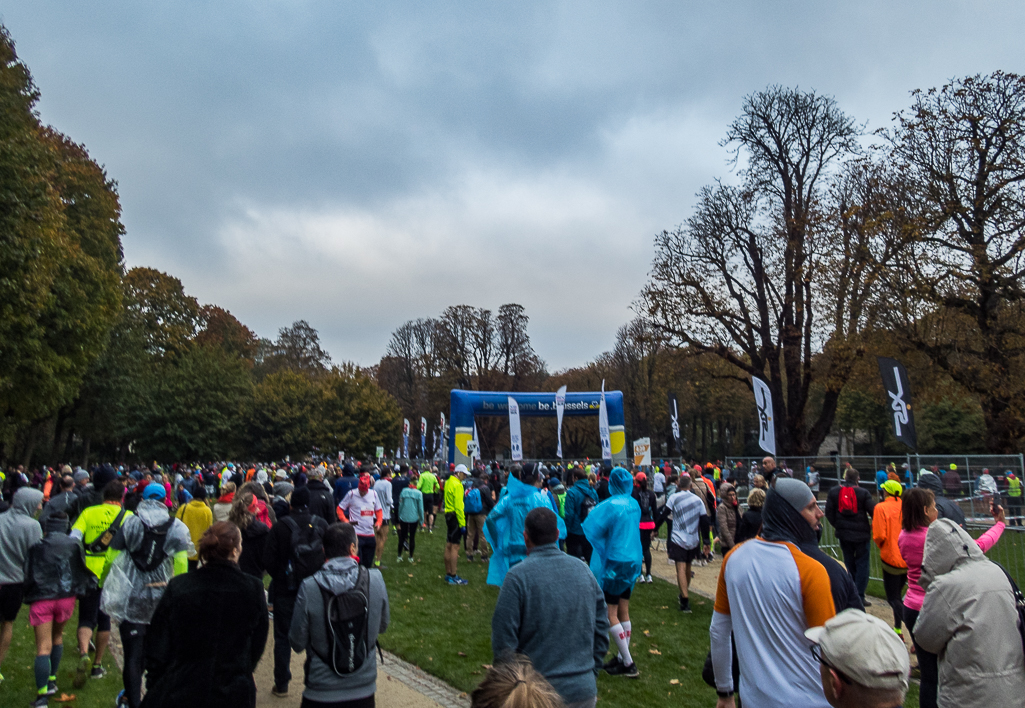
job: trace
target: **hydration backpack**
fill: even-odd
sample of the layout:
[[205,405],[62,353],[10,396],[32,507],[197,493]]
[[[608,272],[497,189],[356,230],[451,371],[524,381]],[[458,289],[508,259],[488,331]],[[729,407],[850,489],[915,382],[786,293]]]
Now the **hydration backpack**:
[[318,658],[340,676],[353,673],[361,667],[371,651],[368,640],[369,594],[370,579],[368,570],[361,566],[357,566],[358,576],[354,587],[338,595],[333,595],[318,584],[323,598],[329,649],[328,656],[324,656],[314,648]]
[[483,507],[481,497],[481,492],[479,488],[472,488],[465,493],[465,503],[464,501],[465,512],[471,514],[477,514],[483,512]]
[[[324,532],[323,520],[313,516],[302,529],[292,516],[288,516],[281,520],[287,525],[291,532],[291,552],[286,570],[287,586],[289,591],[297,591],[303,580],[312,575],[323,566],[325,559],[325,554],[322,541]],[[322,524],[317,524],[318,519]]]
[[844,486],[840,488],[838,504],[838,509],[839,513],[847,515],[855,515],[859,512],[856,492],[856,488]]
[[582,523],[587,517],[590,511],[596,506],[596,502],[589,496],[585,495],[579,506],[579,518]]
[[137,568],[144,573],[152,572],[160,566],[167,556],[164,547],[167,534],[175,519],[170,519],[165,523],[155,527],[144,526],[143,538],[139,548],[128,553]]

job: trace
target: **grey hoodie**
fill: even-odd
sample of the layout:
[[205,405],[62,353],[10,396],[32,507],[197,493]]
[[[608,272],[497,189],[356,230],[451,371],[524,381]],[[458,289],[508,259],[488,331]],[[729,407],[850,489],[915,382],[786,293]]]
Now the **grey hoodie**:
[[329,657],[329,648],[323,599],[320,588],[337,595],[354,588],[358,575],[357,562],[349,557],[336,557],[328,560],[320,570],[301,584],[296,600],[289,636],[291,646],[297,652],[307,651],[311,646],[317,650],[307,652],[308,668],[303,696],[309,700],[328,703],[357,700],[376,694],[377,659],[376,646],[378,633],[384,633],[391,620],[386,587],[379,569],[370,569],[370,580],[368,622],[368,644],[370,651],[362,666],[353,673],[341,676],[318,658],[317,652]]
[[914,629],[914,637],[924,649],[937,654],[939,659],[939,681],[938,704],[941,708],[963,708],[1025,705],[1025,658],[1017,625],[1017,615],[1011,586],[1000,568],[987,559],[975,541],[951,519],[939,519],[930,525],[926,538],[920,584],[927,592]]
[[25,579],[24,571],[30,548],[42,539],[42,529],[34,516],[44,496],[41,491],[23,486],[14,493],[10,509],[0,515],[0,585],[22,583]]

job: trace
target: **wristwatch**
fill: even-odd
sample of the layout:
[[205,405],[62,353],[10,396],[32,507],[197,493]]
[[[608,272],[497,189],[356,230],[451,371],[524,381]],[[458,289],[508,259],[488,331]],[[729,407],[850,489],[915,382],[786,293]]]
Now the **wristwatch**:
[[721,691],[717,689],[716,691],[718,698],[727,698],[735,694],[733,690],[727,691]]

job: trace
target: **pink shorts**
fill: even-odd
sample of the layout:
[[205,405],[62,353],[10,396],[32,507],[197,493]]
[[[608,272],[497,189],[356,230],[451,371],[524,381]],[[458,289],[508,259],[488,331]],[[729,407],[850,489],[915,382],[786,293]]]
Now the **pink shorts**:
[[34,627],[48,622],[59,623],[67,622],[74,612],[76,597],[37,601],[30,606],[30,625]]

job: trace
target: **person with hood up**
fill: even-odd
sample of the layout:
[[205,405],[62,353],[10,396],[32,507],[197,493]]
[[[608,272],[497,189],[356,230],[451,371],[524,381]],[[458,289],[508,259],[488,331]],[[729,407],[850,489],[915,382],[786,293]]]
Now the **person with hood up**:
[[118,696],[117,704],[136,708],[140,706],[146,630],[171,578],[188,571],[188,554],[195,553],[189,529],[182,521],[168,516],[164,503],[165,491],[160,484],[149,484],[133,516],[127,518],[110,546],[118,552],[111,565],[105,581],[101,604],[102,610],[117,621],[123,650],[123,677],[124,689]]
[[566,494],[564,510],[564,520],[567,532],[566,541],[566,550],[569,555],[579,558],[589,564],[591,559],[592,549],[583,533],[582,524],[591,509],[599,503],[598,496],[588,481],[587,474],[579,464],[570,471],[572,484]]
[[926,650],[938,655],[938,705],[942,708],[974,708],[1021,705],[1025,694],[1025,656],[1018,627],[1018,616],[1015,597],[1005,571],[988,559],[975,541],[950,519],[939,519],[930,525],[927,533],[919,583],[925,590],[925,597],[913,631],[916,641]]
[[34,665],[37,695],[32,705],[36,708],[45,708],[48,696],[57,693],[57,674],[63,651],[63,628],[74,612],[77,595],[86,593],[95,582],[95,578],[86,567],[82,546],[67,534],[69,527],[65,512],[57,512],[45,521],[43,540],[30,548],[25,573],[25,603],[30,605],[30,623],[35,632],[36,654]]
[[633,488],[633,478],[623,467],[615,467],[609,477],[609,498],[597,505],[589,514],[583,525],[584,533],[593,549],[590,567],[604,595],[607,606],[611,637],[618,650],[617,655],[603,667],[609,674],[637,678],[639,672],[629,650],[632,626],[629,616],[629,602],[634,584],[641,573],[643,556],[639,528],[641,513],[640,505],[631,495]]
[[780,477],[767,495],[762,516],[762,534],[734,548],[724,559],[720,571],[710,632],[712,661],[720,708],[734,708],[732,633],[741,670],[739,691],[745,703],[766,708],[827,708],[828,704],[821,685],[819,665],[810,652],[811,643],[804,634],[807,629],[824,624],[838,612],[849,608],[864,609],[848,572],[818,548],[817,533],[823,515],[811,490],[800,480]]
[[198,552],[203,564],[197,570],[171,578],[150,622],[145,643],[146,694],[141,704],[142,708],[255,708],[256,688],[253,675],[267,643],[269,621],[265,593],[261,582],[241,572],[237,564],[241,551],[241,534],[231,522],[218,522],[209,527],[200,540]]
[[[302,583],[297,596],[289,634],[290,646],[297,652],[305,652],[307,658],[303,706],[345,706],[349,708],[372,708],[376,691],[377,661],[376,647],[378,635],[385,632],[390,622],[390,613],[387,590],[380,570],[373,568],[368,569],[359,564],[357,534],[351,524],[335,523],[330,526],[324,536],[324,549],[327,560],[322,568]],[[327,598],[342,595],[358,588],[361,580],[367,588],[366,629],[363,661],[347,673],[338,673],[333,666],[333,637],[325,612]]]
[[739,513],[739,503],[735,488],[726,482],[720,486],[719,493],[721,501],[716,510],[719,532],[718,536],[723,556],[737,544],[736,537],[738,529]]
[[[28,560],[30,548],[43,538],[43,530],[34,517],[42,507],[43,495],[40,491],[24,487],[17,490],[13,496],[10,509],[0,515],[0,667],[12,642],[14,622],[20,611],[24,596],[25,566]],[[0,673],[0,682],[4,679]]]
[[213,522],[220,521],[227,521],[230,514],[232,503],[236,493],[236,485],[232,482],[228,482],[221,487],[221,495],[213,505],[212,512]]
[[[195,498],[186,505],[179,508],[176,517],[184,523],[189,529],[194,549],[188,559],[189,571],[196,570],[198,566],[198,544],[199,540],[210,526],[214,523],[212,511],[205,501],[206,495],[205,487],[197,487]],[[226,487],[225,483],[222,488]]]
[[923,468],[919,470],[918,487],[931,491],[934,497],[938,518],[948,518],[963,529],[966,520],[963,512],[958,504],[944,496],[944,487],[940,476],[929,470]]
[[[506,491],[487,517],[484,526],[484,535],[492,550],[488,571],[487,584],[501,587],[508,569],[526,558],[527,550],[523,536],[526,516],[534,508],[542,506],[552,509],[548,501],[537,489],[538,471],[532,462],[522,466],[515,466],[507,481]],[[566,524],[561,518],[556,518],[561,541],[566,538]]]

